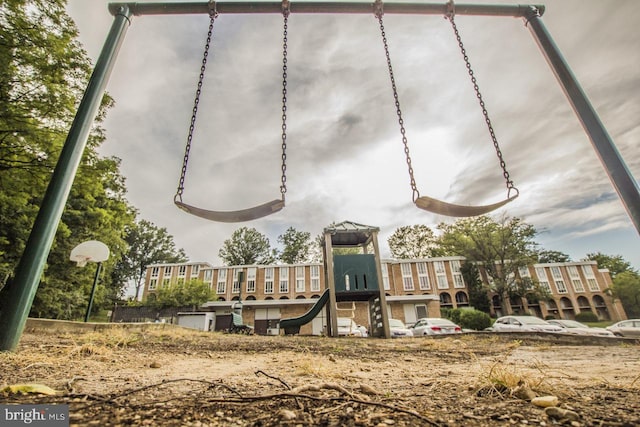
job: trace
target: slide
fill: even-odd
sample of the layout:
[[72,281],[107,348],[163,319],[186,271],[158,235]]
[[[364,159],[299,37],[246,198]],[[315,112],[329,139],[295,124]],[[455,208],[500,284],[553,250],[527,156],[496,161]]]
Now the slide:
[[309,311],[301,316],[293,318],[282,319],[279,324],[281,329],[284,329],[285,335],[290,335],[299,333],[301,325],[307,324],[313,320],[328,301],[329,299],[329,289],[326,289],[321,296],[311,308]]

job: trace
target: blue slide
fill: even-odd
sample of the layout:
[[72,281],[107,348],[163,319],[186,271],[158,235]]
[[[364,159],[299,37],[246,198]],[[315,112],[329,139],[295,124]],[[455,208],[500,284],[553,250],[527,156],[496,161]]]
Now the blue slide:
[[281,329],[284,329],[285,334],[288,335],[298,334],[301,326],[312,321],[329,300],[329,289],[326,289],[314,305],[310,309],[309,311],[299,317],[284,319],[280,320],[279,324]]

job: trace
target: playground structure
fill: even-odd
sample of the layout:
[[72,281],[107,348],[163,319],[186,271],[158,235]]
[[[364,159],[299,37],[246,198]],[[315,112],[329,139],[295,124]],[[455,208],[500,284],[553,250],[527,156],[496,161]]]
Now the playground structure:
[[[303,1],[290,3],[286,0],[281,2],[248,1],[239,2],[111,3],[109,8],[114,20],[80,104],[48,186],[21,259],[15,271],[14,280],[6,295],[5,308],[0,314],[0,350],[15,350],[23,331],[73,181],[80,163],[93,122],[96,116],[110,75],[133,15],[202,14],[282,13],[285,17],[296,13],[334,13],[375,14],[380,19],[382,15],[380,2],[373,4],[361,2],[325,2]],[[640,231],[640,190],[594,109],[542,21],[544,7],[539,5],[477,5],[456,4],[455,15],[474,15],[516,17],[522,18],[541,50],[591,141],[636,230]],[[384,4],[384,14],[408,14],[452,16],[452,3],[437,4],[410,2]],[[425,207],[419,204],[420,197],[414,191],[414,203],[424,209],[456,212],[457,206],[438,201],[430,206],[431,200],[425,199]],[[284,205],[283,197],[278,203],[269,202],[241,214],[268,213],[268,209],[281,209]]]
[[[369,310],[370,336],[390,338],[389,321],[385,294],[379,280],[382,276],[379,247],[377,239],[379,228],[346,221],[326,227],[323,232],[323,256],[327,289],[307,313],[299,317],[280,320],[280,327],[287,334],[298,333],[301,325],[311,322],[326,305],[327,313],[327,336],[338,337],[338,312],[350,312],[353,318],[354,302],[361,301],[368,302]],[[359,253],[341,254],[339,249],[358,248]],[[352,303],[346,307],[338,305],[341,303]]]

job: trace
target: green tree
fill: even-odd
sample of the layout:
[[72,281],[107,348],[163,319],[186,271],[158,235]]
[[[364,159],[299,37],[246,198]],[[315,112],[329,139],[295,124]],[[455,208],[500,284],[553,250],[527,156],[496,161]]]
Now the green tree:
[[128,226],[126,232],[125,240],[127,244],[127,249],[123,254],[113,271],[112,276],[113,281],[125,286],[129,281],[133,281],[136,291],[134,300],[138,299],[148,265],[160,263],[178,263],[187,261],[187,256],[182,248],[177,249],[172,237],[165,228],[161,228],[146,220],[141,220]]
[[444,252],[448,255],[458,255],[463,256],[468,260],[481,264],[489,277],[490,290],[496,293],[504,304],[508,301],[510,296],[526,296],[518,292],[520,279],[517,273],[519,268],[524,267],[537,260],[537,244],[534,239],[537,233],[533,225],[528,224],[517,218],[512,218],[505,215],[496,220],[489,216],[485,215],[477,217],[461,219],[452,224],[441,223],[438,227],[442,232],[439,243]]
[[542,250],[538,252],[538,263],[558,263],[571,262],[571,257],[563,252],[551,250]]
[[613,280],[619,274],[625,272],[636,272],[632,267],[630,263],[625,260],[621,255],[607,255],[600,252],[594,253],[587,253],[586,260],[596,261],[599,268],[608,269],[610,274]]
[[174,283],[169,286],[160,287],[152,300],[148,301],[149,305],[160,308],[173,307],[182,307],[191,306],[195,308],[203,304],[208,301],[215,299],[215,293],[210,289],[209,285],[198,279],[192,279],[188,282],[180,282]]
[[626,313],[629,318],[640,318],[640,276],[637,272],[630,271],[624,271],[616,275],[610,290],[613,296],[621,301]]
[[[77,40],[77,29],[66,13],[66,0],[9,0],[0,3],[0,281],[5,282],[15,268],[22,254],[34,220],[70,127],[77,105],[89,79],[90,61]],[[101,279],[94,306],[99,307],[118,293],[117,286],[108,280],[108,273],[124,249],[124,228],[134,217],[124,197],[125,191],[124,182],[119,172],[119,159],[101,158],[95,151],[106,138],[101,124],[113,100],[105,96],[93,127],[52,246],[30,315],[58,318],[75,318],[81,316],[87,304],[94,273],[91,268],[75,269],[68,259],[71,248],[85,240],[100,240],[109,246],[112,256],[104,265],[105,275]]]
[[433,231],[428,226],[419,224],[411,226],[404,226],[397,228],[391,236],[387,240],[392,256],[399,259],[414,259],[427,258],[440,255],[436,237]]
[[463,279],[469,292],[469,305],[482,312],[489,313],[490,311],[490,301],[488,295],[488,290],[482,281],[478,270],[475,264],[471,262],[464,262],[460,269]]
[[309,262],[311,257],[311,248],[312,244],[311,239],[311,233],[299,231],[292,227],[289,227],[285,232],[278,237],[278,242],[282,244],[283,248],[279,256],[280,261],[287,264],[294,264],[306,262]]
[[266,236],[259,232],[254,228],[242,227],[234,231],[230,239],[225,240],[218,254],[225,264],[230,266],[237,265],[270,264],[275,263],[277,252],[271,248],[269,240]]

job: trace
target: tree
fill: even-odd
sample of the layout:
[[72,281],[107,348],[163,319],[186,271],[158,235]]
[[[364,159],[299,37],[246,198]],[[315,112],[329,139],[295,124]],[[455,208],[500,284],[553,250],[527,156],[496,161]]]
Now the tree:
[[624,271],[616,275],[616,276],[611,287],[611,292],[613,296],[621,301],[626,313],[629,318],[640,318],[640,275],[633,271]]
[[467,286],[469,293],[469,304],[477,310],[487,313],[490,313],[490,301],[488,295],[488,290],[484,285],[480,277],[479,272],[475,264],[467,261],[462,265],[460,269],[464,282]]
[[215,293],[210,289],[209,285],[202,281],[197,279],[192,279],[188,282],[179,282],[166,286],[160,287],[157,291],[154,299],[150,301],[150,305],[160,308],[173,307],[182,307],[191,306],[195,308],[203,304],[208,301],[215,299]]
[[268,238],[254,228],[243,227],[234,231],[230,239],[225,240],[218,254],[225,264],[230,266],[237,265],[270,264],[274,263],[276,259],[276,251],[272,249]]
[[625,260],[621,255],[606,255],[600,252],[594,253],[588,253],[586,259],[587,260],[596,261],[599,268],[608,269],[610,274],[613,280],[619,274],[625,272],[637,272],[632,268],[630,263]]
[[[64,143],[79,101],[85,89],[91,68],[89,59],[77,40],[77,29],[65,10],[66,0],[36,0],[24,1],[10,0],[0,3],[0,281],[7,281],[23,253],[37,212]],[[101,124],[112,101],[108,95],[103,97],[98,116],[93,126],[61,220],[32,306],[31,315],[58,318],[78,318],[86,308],[93,279],[93,268],[75,269],[68,259],[70,250],[82,241],[95,239],[105,242],[113,255],[104,265],[105,275],[101,277],[94,304],[96,308],[106,303],[118,293],[117,285],[109,280],[109,272],[126,246],[123,239],[126,225],[133,221],[134,216],[125,198],[124,181],[119,172],[119,160],[115,158],[101,158],[96,150],[106,137]]]
[[533,226],[524,222],[518,218],[511,218],[504,215],[497,220],[485,215],[477,217],[461,219],[452,224],[441,223],[438,227],[442,232],[439,243],[443,251],[448,255],[456,255],[463,256],[468,260],[481,264],[489,277],[490,290],[496,293],[503,303],[507,303],[510,296],[524,296],[520,290],[527,287],[519,286],[518,269],[529,265],[537,259],[536,244],[534,240],[537,232]]
[[112,276],[113,282],[125,283],[132,279],[135,284],[135,299],[138,299],[148,265],[159,263],[178,263],[188,261],[184,249],[177,249],[173,240],[173,236],[169,234],[166,228],[160,228],[145,220],[141,220],[129,226],[125,238],[128,248],[114,269]]
[[543,250],[538,252],[538,263],[560,263],[571,262],[571,257],[563,252],[551,250]]
[[411,226],[404,226],[397,228],[391,236],[387,240],[392,256],[399,259],[414,259],[427,258],[440,255],[439,250],[434,232],[428,226],[419,224]]
[[287,264],[294,264],[308,262],[310,261],[312,244],[311,239],[311,233],[298,231],[294,227],[289,227],[285,232],[278,237],[278,242],[284,246],[279,256],[280,261]]

